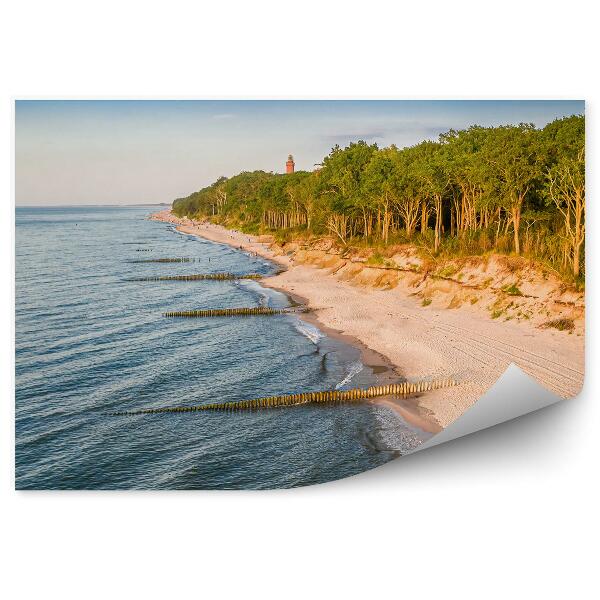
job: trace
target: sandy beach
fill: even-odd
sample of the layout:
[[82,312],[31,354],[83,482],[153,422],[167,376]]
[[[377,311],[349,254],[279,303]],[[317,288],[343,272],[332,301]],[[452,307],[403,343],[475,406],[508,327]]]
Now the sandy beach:
[[309,319],[313,318],[330,330],[357,340],[373,354],[365,360],[388,362],[393,365],[397,374],[410,380],[433,377],[453,377],[459,382],[459,386],[428,393],[415,400],[383,400],[407,419],[423,428],[434,432],[446,426],[457,418],[491,387],[512,361],[541,384],[564,398],[573,397],[583,386],[584,356],[583,332],[579,331],[573,334],[553,329],[541,329],[532,322],[493,320],[468,304],[454,309],[423,305],[412,289],[402,285],[389,289],[376,289],[351,283],[337,276],[335,269],[317,267],[295,261],[293,252],[281,253],[279,247],[272,248],[257,237],[226,229],[221,226],[178,218],[168,209],[152,215],[153,219],[176,224],[180,231],[239,248],[272,260],[284,268],[279,275],[260,281],[264,285],[278,289],[306,301],[311,309]]

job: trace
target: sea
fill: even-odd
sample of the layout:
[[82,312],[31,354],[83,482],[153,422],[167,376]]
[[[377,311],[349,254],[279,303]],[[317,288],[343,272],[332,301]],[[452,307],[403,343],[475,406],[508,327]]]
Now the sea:
[[[362,363],[360,349],[325,333],[296,314],[200,318],[167,318],[163,312],[215,308],[292,306],[286,294],[262,286],[259,280],[135,281],[140,278],[199,273],[275,274],[279,267],[268,260],[231,247],[178,232],[173,225],[148,219],[157,206],[16,207],[16,396],[15,463],[17,489],[259,489],[288,488],[328,482],[373,469],[410,451],[425,440],[428,435],[407,423],[391,408],[366,403],[343,405],[307,405],[254,411],[169,413],[113,416],[115,412],[234,401],[300,392],[366,386],[380,383],[384,374]],[[140,262],[163,258],[191,258],[191,262]]]

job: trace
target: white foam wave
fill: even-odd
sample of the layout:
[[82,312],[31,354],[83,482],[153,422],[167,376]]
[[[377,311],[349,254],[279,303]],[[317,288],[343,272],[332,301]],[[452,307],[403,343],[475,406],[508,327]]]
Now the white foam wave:
[[238,286],[249,290],[258,296],[258,301],[260,306],[271,306],[271,301],[275,301],[280,299],[281,293],[269,288],[265,288],[258,283],[250,280],[240,280],[236,282]]
[[339,389],[350,382],[353,378],[355,376],[363,370],[364,366],[361,361],[357,361],[350,364],[347,375],[336,385],[336,389]]
[[318,328],[309,323],[307,323],[298,319],[294,324],[295,328],[303,335],[309,339],[313,344],[317,345],[321,339],[323,339],[325,336]]

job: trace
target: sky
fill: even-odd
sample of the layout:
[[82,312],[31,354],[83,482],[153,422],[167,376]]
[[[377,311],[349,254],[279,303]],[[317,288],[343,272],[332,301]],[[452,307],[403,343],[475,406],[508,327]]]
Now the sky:
[[476,124],[486,126],[531,122],[540,127],[557,118],[584,113],[584,101],[257,101],[173,101],[123,100],[93,101],[17,100],[15,115],[15,189],[17,205],[71,205],[169,203],[211,183],[219,177],[257,169],[283,173],[288,154],[293,154],[297,170],[312,170],[336,144],[343,146],[360,139],[384,147],[393,144],[403,148],[426,139],[437,139],[440,133]]

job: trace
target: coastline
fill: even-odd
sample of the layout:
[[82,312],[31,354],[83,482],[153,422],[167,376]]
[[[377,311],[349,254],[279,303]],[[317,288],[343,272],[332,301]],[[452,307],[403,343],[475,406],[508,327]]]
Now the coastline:
[[577,337],[558,331],[542,330],[529,323],[499,322],[483,317],[470,307],[433,309],[425,309],[411,291],[401,286],[388,290],[354,285],[335,276],[335,270],[299,263],[293,260],[293,253],[284,254],[277,246],[274,252],[269,242],[260,242],[259,238],[209,223],[177,218],[167,209],[151,215],[151,219],[175,224],[180,232],[198,236],[257,254],[282,266],[283,272],[261,281],[263,285],[276,289],[309,306],[312,311],[302,317],[316,324],[331,336],[337,336],[360,348],[364,364],[386,370],[398,378],[454,377],[461,385],[428,393],[419,397],[400,400],[389,398],[378,399],[376,403],[390,407],[410,423],[432,433],[438,432],[465,412],[485,391],[491,387],[512,361],[541,384],[563,397],[571,397],[577,394],[583,384],[583,344],[578,342]]

